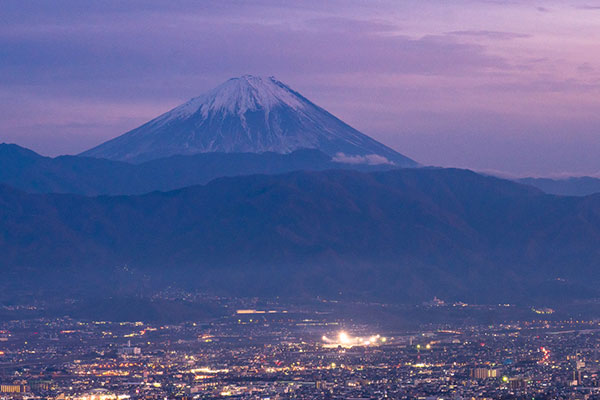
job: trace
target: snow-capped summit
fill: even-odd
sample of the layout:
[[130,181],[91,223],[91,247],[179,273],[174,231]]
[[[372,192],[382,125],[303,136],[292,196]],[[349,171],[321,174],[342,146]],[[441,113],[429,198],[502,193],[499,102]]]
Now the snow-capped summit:
[[242,116],[248,111],[257,111],[261,109],[268,113],[273,106],[285,105],[293,109],[302,109],[305,104],[301,101],[299,96],[273,77],[265,78],[248,75],[231,79],[205,94],[190,100],[165,115],[172,114],[171,117],[180,117],[189,116],[200,111],[205,118],[211,112],[225,111],[230,114],[236,114]]
[[308,100],[281,82],[272,77],[266,78],[247,75],[231,79],[212,90],[181,105],[137,128],[81,154],[85,156],[135,162],[140,162],[175,155],[185,155],[210,152],[267,152],[286,153],[303,148],[317,149],[329,155],[335,160],[347,163],[379,164],[386,163],[401,166],[417,166],[415,162],[356,130]]

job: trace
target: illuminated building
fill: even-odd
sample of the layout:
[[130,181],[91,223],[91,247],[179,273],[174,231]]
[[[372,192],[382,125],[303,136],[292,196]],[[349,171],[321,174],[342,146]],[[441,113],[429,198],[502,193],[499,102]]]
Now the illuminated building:
[[473,368],[470,372],[470,376],[475,379],[483,379],[494,378],[498,377],[498,370],[496,369],[480,368]]
[[23,393],[27,391],[27,387],[25,385],[19,384],[1,384],[0,387],[0,392],[5,393]]
[[142,350],[138,347],[132,347],[130,342],[129,340],[127,346],[123,347],[118,350],[118,354],[123,356],[140,355]]

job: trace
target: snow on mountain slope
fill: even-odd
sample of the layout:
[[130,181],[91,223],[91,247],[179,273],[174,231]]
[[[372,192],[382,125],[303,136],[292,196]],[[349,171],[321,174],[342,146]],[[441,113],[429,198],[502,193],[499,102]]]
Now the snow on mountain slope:
[[417,165],[414,161],[354,129],[276,79],[247,76],[231,79],[209,92],[185,103],[137,128],[81,154],[85,156],[133,162],[140,162],[175,155],[214,152],[247,152],[260,153],[265,152],[288,153],[301,148],[317,149],[327,154],[337,161],[349,163],[380,164],[385,163],[408,167]]

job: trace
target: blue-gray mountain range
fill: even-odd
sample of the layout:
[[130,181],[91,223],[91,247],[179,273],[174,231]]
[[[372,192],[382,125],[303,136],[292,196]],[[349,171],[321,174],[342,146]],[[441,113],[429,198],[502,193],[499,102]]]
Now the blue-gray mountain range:
[[247,76],[237,78],[117,138],[77,156],[45,157],[15,145],[0,144],[0,269],[3,274],[1,293],[52,288],[65,297],[83,292],[110,294],[115,289],[114,270],[136,271],[128,281],[151,286],[177,286],[234,296],[319,296],[410,303],[436,297],[470,302],[557,301],[600,297],[600,196],[553,196],[533,187],[539,181],[525,181],[528,185],[457,169],[421,168],[414,161],[360,133],[278,81]]

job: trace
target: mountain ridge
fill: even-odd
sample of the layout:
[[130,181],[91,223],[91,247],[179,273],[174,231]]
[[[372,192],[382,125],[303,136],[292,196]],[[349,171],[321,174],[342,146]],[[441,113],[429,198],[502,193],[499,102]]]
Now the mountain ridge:
[[277,295],[338,296],[339,291],[352,298],[398,302],[422,301],[436,295],[447,299],[474,302],[548,300],[578,288],[575,297],[598,296],[600,252],[600,195],[581,198],[552,196],[528,186],[463,170],[426,168],[368,172],[336,170],[218,178],[209,183],[168,192],[156,192],[135,196],[84,197],[65,194],[30,194],[0,187],[0,260],[9,282],[23,281],[25,275],[42,285],[73,285],[69,279],[82,279],[105,288],[102,272],[125,264],[165,284],[187,285],[228,295]]
[[329,156],[317,150],[303,149],[286,154],[270,153],[204,153],[193,155],[177,155],[136,164],[89,157],[72,156],[44,157],[30,150],[14,145],[0,144],[0,182],[29,192],[40,193],[69,193],[89,195],[127,195],[140,194],[157,190],[164,191],[179,189],[183,187],[207,183],[216,178],[227,176],[249,175],[258,173],[269,174],[290,172],[296,170],[320,170],[333,169],[382,170],[394,168],[389,165],[346,164],[333,161]]
[[[303,149],[286,154],[270,153],[202,153],[194,155],[177,155],[136,164],[95,158],[64,155],[53,158],[40,155],[29,149],[13,144],[0,143],[0,182],[33,193],[70,193],[88,195],[127,195],[140,194],[156,190],[167,191],[193,185],[208,183],[212,179],[227,176],[248,175],[260,173],[275,174],[300,170],[355,169],[361,171],[390,170],[396,167],[385,164],[352,164],[335,161],[329,156],[317,150]],[[583,176],[558,179],[544,178],[516,178],[511,180],[519,183],[535,187],[549,194],[564,196],[586,196],[600,192],[600,179]]]
[[595,177],[585,176],[571,176],[573,177],[559,178],[560,179],[552,178],[530,177],[517,179],[518,182],[535,186],[541,189],[545,192],[551,194],[567,196],[585,196],[597,193],[600,193],[600,179]]

